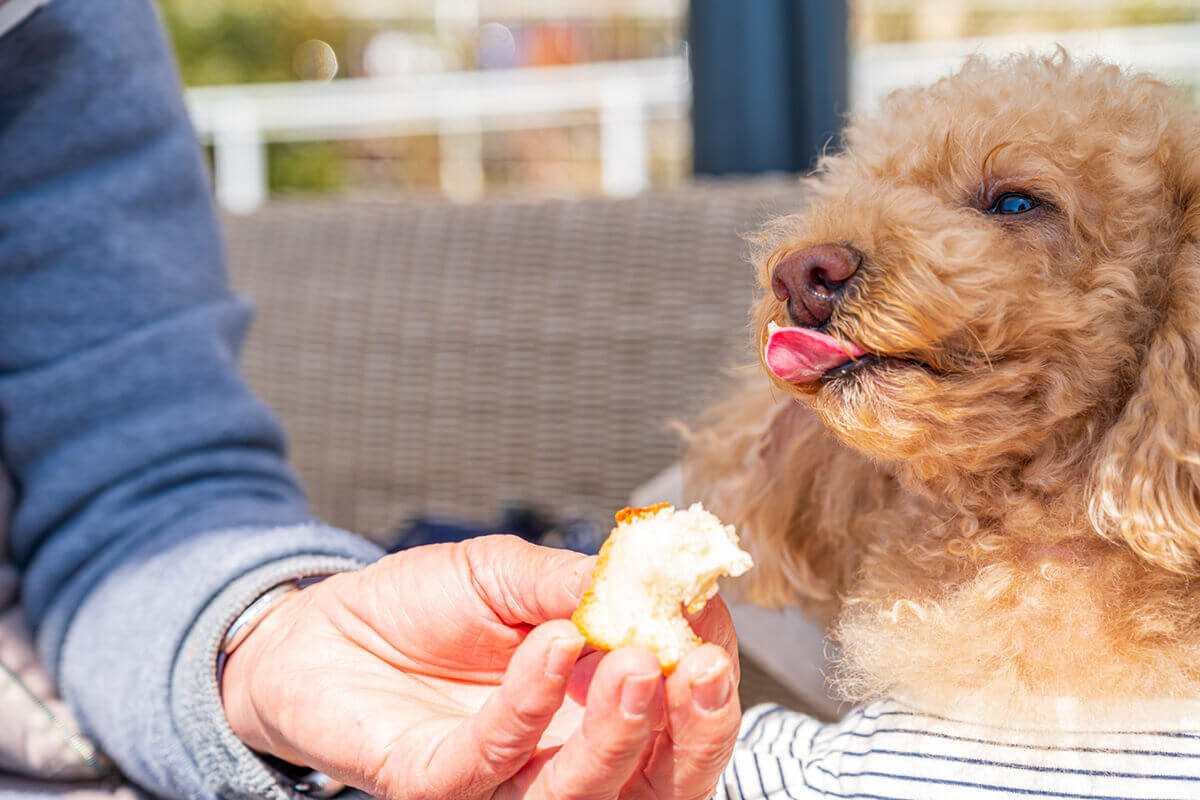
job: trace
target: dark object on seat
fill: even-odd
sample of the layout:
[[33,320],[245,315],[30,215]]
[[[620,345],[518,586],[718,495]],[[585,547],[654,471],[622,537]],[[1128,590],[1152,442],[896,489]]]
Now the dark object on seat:
[[482,524],[441,517],[421,516],[404,525],[383,540],[382,544],[390,552],[426,545],[453,542],[484,535],[501,533],[517,535],[529,542],[545,546],[565,548],[590,555],[597,553],[607,534],[598,526],[587,520],[579,519],[554,520],[543,511],[528,505],[514,504],[507,508],[499,521],[494,524]]

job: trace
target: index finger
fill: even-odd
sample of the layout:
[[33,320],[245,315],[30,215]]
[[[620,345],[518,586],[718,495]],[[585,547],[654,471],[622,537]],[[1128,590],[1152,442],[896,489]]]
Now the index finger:
[[688,620],[693,629],[702,640],[716,645],[725,650],[734,666],[735,684],[740,676],[737,636],[729,609],[719,595],[714,595],[700,612],[688,616]]
[[473,586],[481,599],[501,621],[508,625],[526,624],[537,625],[550,620],[570,617],[590,583],[595,558],[569,550],[539,546],[512,535],[491,535],[470,539],[461,543]]

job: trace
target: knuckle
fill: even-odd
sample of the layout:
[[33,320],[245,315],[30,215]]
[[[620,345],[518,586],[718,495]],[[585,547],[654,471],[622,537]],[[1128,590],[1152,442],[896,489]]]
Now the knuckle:
[[512,709],[509,722],[512,736],[521,735],[541,727],[544,716],[543,708],[532,703],[522,703]]
[[494,769],[525,760],[534,749],[547,720],[541,715],[527,707],[520,705],[506,709],[499,720],[493,718],[490,724],[486,723],[483,717],[478,716],[474,719],[472,733],[480,759]]
[[544,727],[562,702],[561,698],[534,689],[508,693],[510,697],[514,694],[518,695],[510,701],[507,724],[510,728],[520,731],[539,730]]
[[613,739],[590,743],[588,754],[592,762],[602,768],[608,768],[614,765],[618,765],[630,760],[640,752],[645,739],[638,739],[630,737],[617,737]]
[[496,730],[475,736],[475,747],[481,761],[495,770],[516,762],[523,762],[535,748],[536,740],[530,745],[528,741],[529,729],[516,730],[506,729]]
[[609,775],[635,761],[647,742],[648,736],[635,738],[627,735],[587,736],[578,751],[578,758],[572,761],[577,767],[576,772],[594,775]]
[[736,743],[734,739],[696,742],[685,748],[684,754],[687,760],[698,772],[718,775],[725,767],[732,757]]
[[511,747],[520,747],[522,743],[532,739],[536,740],[549,723],[557,707],[544,702],[537,698],[524,698],[504,705],[503,709],[485,717],[477,716],[476,721],[475,735],[478,740],[492,742],[496,748]]
[[527,746],[518,736],[507,735],[499,737],[485,737],[477,742],[478,754],[481,762],[494,769],[524,760],[532,748]]

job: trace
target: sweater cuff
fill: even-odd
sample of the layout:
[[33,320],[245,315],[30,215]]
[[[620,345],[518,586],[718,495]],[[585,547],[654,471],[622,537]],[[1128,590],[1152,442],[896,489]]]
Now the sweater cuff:
[[[73,611],[61,652],[60,687],[85,732],[92,736],[132,782],[157,795],[202,800],[249,796],[284,797],[279,790],[262,794],[258,783],[263,765],[231,736],[217,692],[215,668],[219,640],[230,621],[265,588],[295,576],[355,569],[380,558],[382,550],[364,539],[324,525],[294,521],[279,527],[200,528],[217,516],[225,520],[273,515],[270,504],[230,501],[205,514],[198,511],[169,533],[127,545],[118,564],[99,563],[105,574],[99,583],[82,574],[77,580],[92,586],[80,602],[69,591],[60,592],[51,617]],[[45,662],[55,663],[52,647]],[[277,510],[276,519],[289,515]],[[231,787],[225,794],[216,787]]]
[[[236,736],[229,725],[221,702],[217,666],[221,642],[230,625],[252,602],[270,588],[290,580],[357,569],[366,565],[361,561],[341,557],[301,555],[274,562],[241,576],[217,595],[201,613],[187,635],[174,664],[171,685],[171,714],[182,741],[211,793],[222,798],[267,798],[271,800],[298,800],[307,796],[298,793]],[[338,798],[367,797],[354,789],[339,794]]]
[[[203,528],[211,520],[272,516],[272,505],[245,500],[195,512],[167,534],[122,547],[121,561],[113,566],[95,558],[104,574],[99,583],[82,574],[76,581],[91,586],[80,602],[70,591],[60,591],[49,618],[74,610],[61,648],[59,684],[81,725],[131,781],[155,794],[195,800],[217,800],[217,786],[256,786],[246,792],[230,789],[224,796],[265,796],[242,770],[253,756],[231,737],[216,688],[217,643],[229,622],[270,585],[298,576],[355,569],[379,558],[383,550],[358,536],[314,523],[294,522],[274,528]],[[55,625],[43,624],[42,636],[53,636]],[[53,647],[48,649],[47,664],[55,662]]]

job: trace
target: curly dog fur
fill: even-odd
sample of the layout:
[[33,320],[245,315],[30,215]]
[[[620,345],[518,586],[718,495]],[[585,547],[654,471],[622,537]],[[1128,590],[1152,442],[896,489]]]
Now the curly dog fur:
[[[844,152],[824,157],[809,182],[812,202],[802,212],[777,220],[760,236],[755,261],[762,294],[752,313],[760,352],[769,321],[789,326],[785,305],[770,294],[773,269],[787,254],[821,243],[847,244],[865,256],[826,330],[885,358],[842,377],[797,386],[758,378],[693,432],[684,468],[689,492],[742,531],[759,564],[750,597],[767,605],[799,604],[825,621],[841,653],[836,684],[849,699],[904,695],[943,712],[975,700],[987,709],[1032,713],[1050,697],[1097,703],[1200,696],[1200,185],[1200,120],[1175,88],[1098,62],[1077,63],[1061,52],[1051,57],[1018,56],[1002,62],[971,59],[959,73],[928,88],[892,94],[879,115],[850,125]],[[1001,192],[1032,194],[1044,205],[1011,218],[984,213]]]

